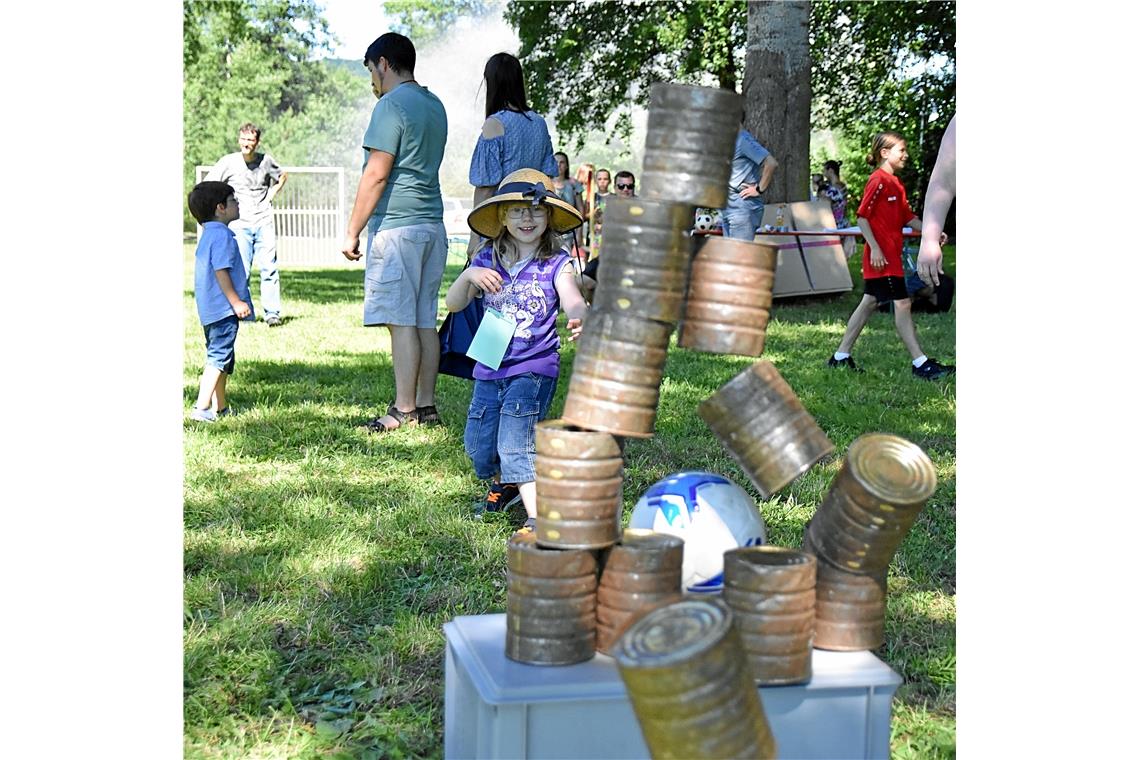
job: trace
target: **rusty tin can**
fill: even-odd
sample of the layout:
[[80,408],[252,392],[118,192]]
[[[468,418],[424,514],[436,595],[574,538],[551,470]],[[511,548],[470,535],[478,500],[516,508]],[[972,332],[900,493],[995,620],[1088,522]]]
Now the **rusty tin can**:
[[725,583],[724,600],[730,607],[755,679],[760,685],[775,685],[805,682],[811,679],[811,655],[815,613],[816,556],[792,549],[765,545],[740,548],[726,552],[724,558]]
[[730,608],[717,598],[686,599],[654,609],[629,626],[614,645],[613,653],[650,753],[655,758],[775,758],[776,745],[755,684],[751,677]]
[[592,309],[675,324],[680,318],[685,299],[690,261],[689,236],[693,209],[690,205],[618,196],[607,201],[603,229],[603,240],[598,271],[598,285],[592,303]]
[[683,556],[683,540],[677,537],[646,530],[628,529],[622,534],[621,541],[602,554],[602,571],[599,580],[597,614],[597,650],[610,655],[612,645],[623,630],[643,614],[664,604],[681,599],[681,572]]
[[544,549],[538,545],[533,534],[515,534],[508,543],[506,656],[512,660],[537,665],[565,665],[589,660],[594,655],[596,640],[596,609],[597,561],[594,553],[586,550]]
[[727,199],[731,167],[743,106],[743,98],[731,89],[671,84],[659,82],[651,85],[644,156],[641,177],[641,194],[646,198],[713,208],[723,208]]
[[804,551],[817,555],[817,573],[814,648],[838,651],[857,651],[877,649],[885,643],[885,627],[887,584],[887,569],[873,576],[850,573],[836,567],[817,553],[809,537],[805,535]]
[[747,474],[765,500],[790,483],[834,450],[834,445],[803,406],[794,392],[770,362],[762,359],[740,373],[698,406],[698,413]]
[[713,353],[760,356],[764,347],[771,304],[777,249],[769,245],[713,236],[702,246],[693,260],[688,294],[677,345],[695,350]]
[[649,437],[653,435],[660,389],[672,326],[664,323],[604,312],[594,312],[586,319],[575,358],[562,416],[563,420],[584,429],[631,437]]
[[880,433],[870,433],[859,437],[850,446],[840,470],[808,526],[807,532],[819,553],[835,566],[853,573],[879,576],[888,569],[891,559],[926,502],[936,489],[937,479],[933,463],[920,447],[898,436]]

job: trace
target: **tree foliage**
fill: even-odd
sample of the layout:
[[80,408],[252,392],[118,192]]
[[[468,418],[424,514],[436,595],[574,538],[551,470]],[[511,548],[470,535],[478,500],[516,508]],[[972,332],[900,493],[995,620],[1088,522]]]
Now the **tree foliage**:
[[392,29],[409,37],[418,48],[430,44],[445,35],[462,16],[480,16],[488,13],[495,5],[489,0],[390,0],[383,3],[385,14],[399,21]]
[[[194,182],[194,166],[214,163],[223,155],[237,150],[237,129],[242,123],[253,122],[262,128],[262,146],[281,163],[359,166],[360,113],[373,99],[363,67],[345,67],[314,59],[316,53],[329,50],[329,29],[315,0],[230,0],[223,2],[184,2],[184,182],[187,192]],[[193,225],[187,211],[183,216],[188,226]]]

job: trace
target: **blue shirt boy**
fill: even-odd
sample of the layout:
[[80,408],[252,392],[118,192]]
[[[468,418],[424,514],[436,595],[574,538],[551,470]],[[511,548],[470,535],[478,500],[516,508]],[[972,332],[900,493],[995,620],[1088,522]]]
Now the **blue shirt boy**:
[[[201,324],[206,325],[234,315],[234,309],[220,287],[214,271],[228,268],[234,289],[240,298],[248,304],[251,299],[248,283],[248,275],[244,269],[234,233],[223,222],[207,221],[203,226],[203,232],[196,250],[194,293]],[[255,316],[251,313],[249,319]]]

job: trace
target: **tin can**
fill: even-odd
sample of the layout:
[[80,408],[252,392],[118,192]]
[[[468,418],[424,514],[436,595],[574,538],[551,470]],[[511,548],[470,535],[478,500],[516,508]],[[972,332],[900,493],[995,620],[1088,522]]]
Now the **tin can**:
[[644,156],[641,177],[641,194],[648,199],[677,202],[712,208],[721,208],[726,204],[732,162],[743,109],[743,97],[729,89],[672,84],[658,82],[651,85]]
[[562,419],[584,429],[631,437],[652,437],[654,428],[661,384],[672,326],[665,323],[596,311],[586,319],[567,392]]
[[621,541],[602,554],[602,569],[598,589],[597,622],[598,635],[596,644],[598,651],[609,654],[617,637],[641,615],[661,605],[681,599],[681,573],[683,554],[683,541],[677,537],[645,530],[627,529],[622,535]]
[[720,237],[707,239],[693,260],[688,294],[678,340],[679,346],[711,353],[760,356],[763,351],[772,300],[772,290],[778,250],[770,245]]
[[751,677],[730,608],[717,598],[684,599],[655,609],[629,626],[613,647],[613,653],[650,753],[655,758],[775,758],[776,746],[755,685]]
[[879,576],[888,569],[891,559],[926,502],[936,489],[937,479],[933,463],[920,447],[898,436],[880,433],[871,433],[859,437],[851,444],[840,470],[808,526],[807,533],[820,554],[835,566],[853,573]]
[[726,552],[724,558],[725,587],[724,600],[730,607],[755,679],[762,686],[805,682],[811,679],[811,656],[815,611],[816,558],[812,554],[775,546],[740,547]]
[[683,204],[617,196],[607,201],[603,230],[603,238],[598,271],[598,284],[592,303],[592,309],[673,324],[679,321],[685,299],[690,261],[689,238],[693,207]]
[[804,551],[817,554],[817,573],[814,647],[822,650],[847,651],[875,650],[885,643],[885,625],[887,582],[887,570],[873,576],[850,573],[836,567],[817,553],[809,537],[805,536]]
[[534,534],[515,534],[508,543],[506,656],[512,660],[537,665],[566,665],[584,661],[593,657],[596,641],[596,612],[597,562],[594,553],[584,550],[544,549],[537,544]]
[[834,450],[834,446],[803,406],[794,392],[769,361],[760,360],[736,376],[698,406],[698,413],[745,472],[765,500],[790,483]]

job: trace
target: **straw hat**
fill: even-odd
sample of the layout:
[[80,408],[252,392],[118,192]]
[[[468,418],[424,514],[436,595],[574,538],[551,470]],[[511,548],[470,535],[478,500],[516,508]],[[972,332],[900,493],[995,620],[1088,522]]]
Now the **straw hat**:
[[584,222],[583,218],[573,206],[558,198],[551,179],[542,172],[532,169],[522,169],[505,176],[494,195],[477,205],[468,216],[468,225],[477,233],[488,238],[496,238],[503,231],[499,218],[499,205],[506,203],[530,203],[533,207],[544,203],[549,210],[548,225],[559,234],[574,230]]

